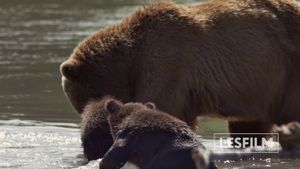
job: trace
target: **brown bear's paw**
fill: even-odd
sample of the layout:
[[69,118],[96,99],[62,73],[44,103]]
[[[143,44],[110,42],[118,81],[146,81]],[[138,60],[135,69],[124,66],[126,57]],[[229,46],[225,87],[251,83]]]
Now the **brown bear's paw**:
[[298,122],[289,122],[291,123],[284,124],[280,126],[277,126],[277,125],[273,127],[273,132],[275,132],[279,134],[279,137],[280,143],[283,149],[291,149],[300,148],[300,123]]
[[193,159],[195,163],[196,169],[217,169],[217,167],[214,163],[214,162],[211,161],[211,153],[210,151],[205,149],[201,147],[197,147],[199,148],[194,148],[192,152],[192,159]]

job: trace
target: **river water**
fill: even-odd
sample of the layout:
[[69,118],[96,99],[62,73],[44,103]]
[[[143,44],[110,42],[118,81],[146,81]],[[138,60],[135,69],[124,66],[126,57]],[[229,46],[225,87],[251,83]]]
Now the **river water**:
[[[98,161],[86,164],[82,154],[80,138],[80,120],[78,116],[68,103],[61,90],[59,68],[60,63],[66,59],[78,43],[88,35],[109,25],[119,22],[133,11],[140,5],[152,2],[148,0],[66,0],[0,0],[0,7],[0,169],[25,169],[80,168],[87,169],[98,168]],[[222,168],[300,168],[299,160],[291,160],[276,160],[271,161],[258,160],[261,162],[246,161],[242,163],[232,162],[221,162]],[[202,119],[199,133],[205,137],[204,144],[211,148],[212,142],[212,132],[226,132],[226,124],[222,121]],[[176,2],[192,3],[197,1],[189,0]]]

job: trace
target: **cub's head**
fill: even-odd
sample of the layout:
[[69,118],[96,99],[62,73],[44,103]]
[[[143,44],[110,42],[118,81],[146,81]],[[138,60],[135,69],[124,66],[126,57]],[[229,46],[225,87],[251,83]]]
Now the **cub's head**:
[[83,113],[81,115],[82,119],[81,126],[81,135],[82,145],[84,150],[84,154],[86,158],[90,161],[91,160],[95,160],[99,158],[102,158],[103,156],[108,150],[111,146],[113,142],[113,140],[110,132],[110,128],[107,120],[108,114],[104,107],[106,99],[102,99],[104,100],[98,100],[90,101],[84,109]]
[[117,130],[117,126],[121,123],[123,119],[133,112],[138,111],[144,109],[148,109],[150,108],[155,109],[155,105],[152,103],[140,104],[142,103],[128,103],[124,104],[117,100],[113,99],[109,97],[104,98],[100,100],[90,101],[84,109],[81,115],[82,119],[81,128],[81,139],[85,157],[89,160],[95,160],[104,156],[104,155],[109,149],[113,143],[113,138]]

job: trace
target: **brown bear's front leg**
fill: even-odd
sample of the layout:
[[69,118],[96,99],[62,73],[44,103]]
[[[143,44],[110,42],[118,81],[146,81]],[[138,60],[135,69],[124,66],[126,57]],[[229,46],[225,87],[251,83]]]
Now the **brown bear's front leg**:
[[[249,122],[245,121],[235,121],[233,122],[228,122],[229,124],[228,126],[230,133],[270,133],[272,129],[273,124],[269,123],[260,122],[256,121]],[[261,144],[261,138],[265,135],[256,135],[254,134],[250,136],[253,137],[258,138],[258,144]],[[244,135],[240,134],[242,135],[238,135],[238,137],[249,137],[249,135]],[[235,135],[234,134],[230,135],[234,138],[235,138]]]
[[118,169],[122,167],[128,160],[130,156],[130,152],[131,152],[128,144],[128,140],[126,139],[121,138],[117,138],[112,146],[104,156],[102,160],[99,165],[99,169]]

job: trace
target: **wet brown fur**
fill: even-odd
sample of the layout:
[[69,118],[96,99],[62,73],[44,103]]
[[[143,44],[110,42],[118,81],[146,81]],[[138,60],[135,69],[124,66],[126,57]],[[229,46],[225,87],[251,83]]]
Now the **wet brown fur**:
[[104,109],[105,100],[107,99],[111,99],[111,97],[106,97],[102,99],[104,100],[94,100],[90,101],[84,109],[84,113],[81,114],[81,138],[82,144],[84,151],[84,156],[89,160],[95,160],[103,156],[110,147],[113,142],[113,140],[111,136],[109,124],[107,120],[108,114]]
[[[148,104],[134,103],[123,103],[113,99],[108,99],[104,107],[108,113],[108,121],[110,125],[112,134],[114,138],[114,142],[112,146],[104,156],[100,164],[100,168],[106,169],[119,168],[123,166],[126,161],[133,163],[139,168],[144,169],[180,169],[184,168],[189,169],[196,169],[192,156],[193,149],[201,149],[201,155],[207,151],[201,143],[199,138],[190,128],[186,123],[168,114],[155,109],[155,106],[149,106]],[[204,165],[208,169],[217,169],[214,163],[207,160]]]
[[162,131],[179,134],[185,134],[189,133],[189,134],[194,136],[191,131],[190,127],[184,122],[166,113],[160,111],[154,108],[150,108],[143,104],[139,103],[128,103],[124,104],[120,102],[118,102],[120,109],[115,113],[109,113],[108,118],[109,126],[111,127],[111,131],[114,138],[118,132],[122,132],[126,131],[131,132],[132,135],[145,133],[157,131]]

